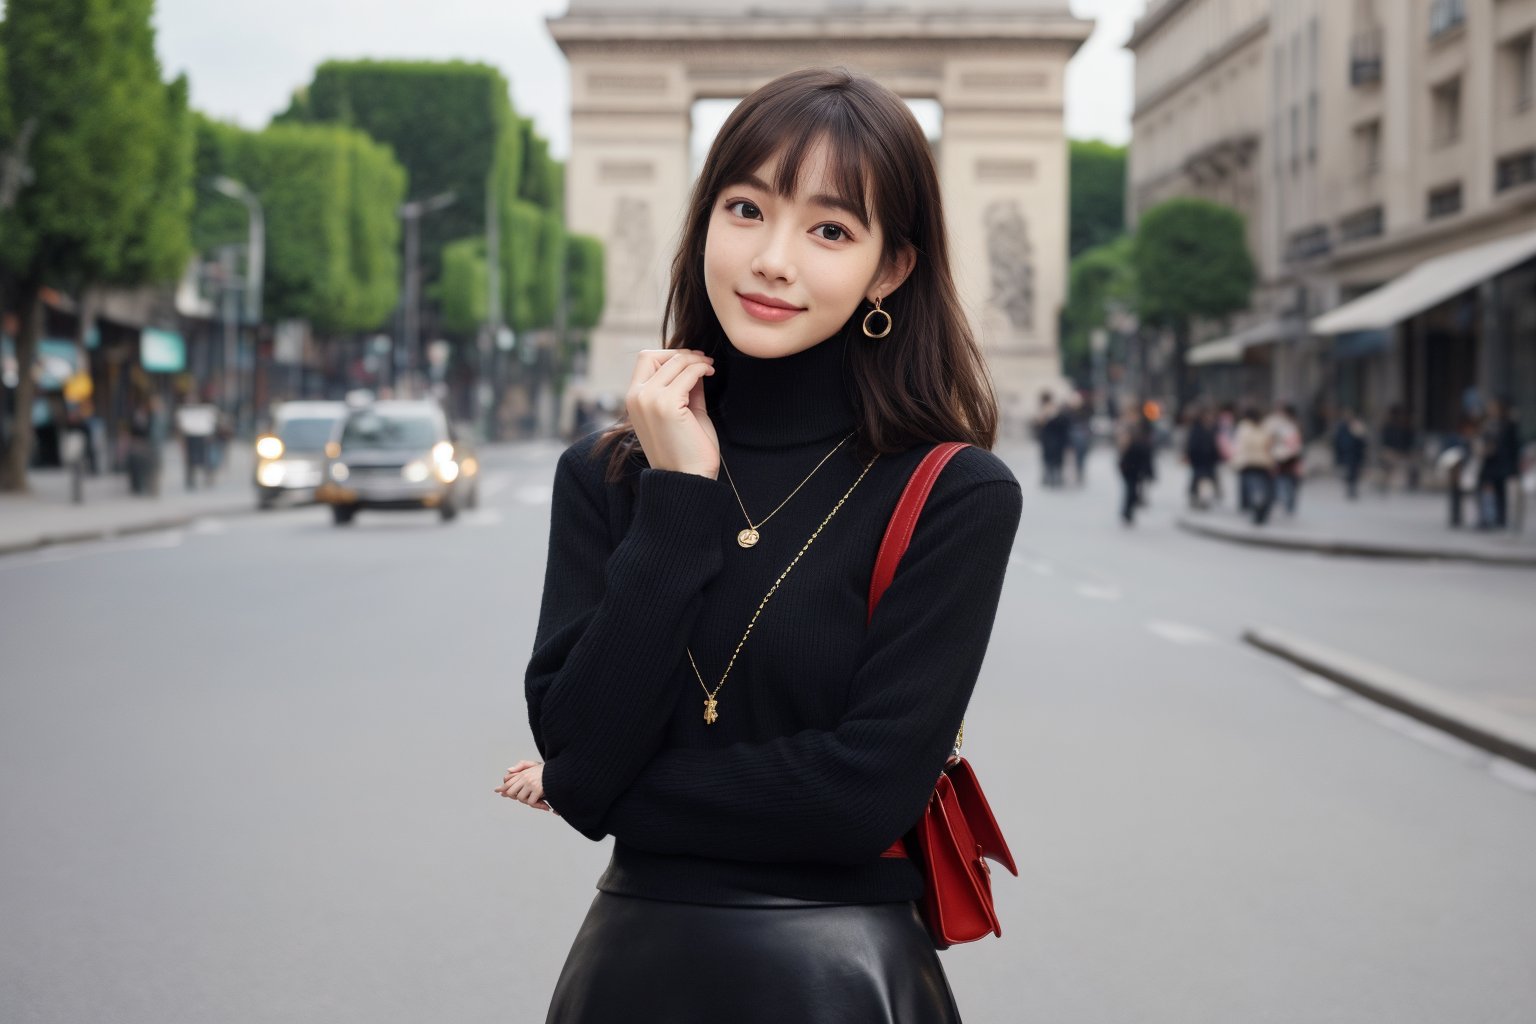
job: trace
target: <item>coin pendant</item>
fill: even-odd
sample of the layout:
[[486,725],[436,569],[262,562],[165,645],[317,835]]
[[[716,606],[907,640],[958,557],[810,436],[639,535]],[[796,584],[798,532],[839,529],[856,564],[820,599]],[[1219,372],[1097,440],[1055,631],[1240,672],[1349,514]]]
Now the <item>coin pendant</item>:
[[743,548],[751,548],[758,543],[760,536],[757,530],[749,528],[739,532],[737,538],[739,546]]

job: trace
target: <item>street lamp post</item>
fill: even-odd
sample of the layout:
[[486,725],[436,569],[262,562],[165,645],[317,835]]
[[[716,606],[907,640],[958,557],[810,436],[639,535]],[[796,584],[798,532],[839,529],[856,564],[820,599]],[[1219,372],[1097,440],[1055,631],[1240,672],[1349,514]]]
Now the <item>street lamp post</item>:
[[411,201],[399,206],[398,215],[402,218],[404,239],[404,257],[400,338],[395,346],[391,364],[393,380],[398,390],[402,376],[413,380],[416,363],[416,352],[419,346],[419,318],[420,282],[419,259],[419,224],[422,216],[450,205],[457,196],[452,190],[425,199]]
[[[248,214],[247,258],[244,279],[238,286],[243,286],[244,311],[241,320],[247,324],[259,324],[262,314],[262,296],[264,276],[264,252],[265,234],[263,209],[256,195],[241,182],[226,176],[215,176],[210,183],[215,190],[244,204]],[[243,432],[248,411],[239,382],[238,359],[238,327],[234,322],[232,303],[228,302],[228,292],[237,286],[231,267],[226,263],[227,273],[223,282],[226,289],[225,388],[226,400],[235,406],[230,411],[235,420],[238,431]]]

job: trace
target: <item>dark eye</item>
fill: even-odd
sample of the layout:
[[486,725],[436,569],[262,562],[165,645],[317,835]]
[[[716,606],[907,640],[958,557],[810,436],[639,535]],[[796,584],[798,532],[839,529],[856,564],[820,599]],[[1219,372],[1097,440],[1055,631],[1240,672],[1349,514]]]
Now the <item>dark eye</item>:
[[761,213],[758,207],[750,201],[744,200],[738,200],[728,203],[726,207],[728,211],[736,211],[739,207],[741,212],[736,215],[748,218],[755,218],[760,217]]
[[837,241],[844,240],[847,236],[847,232],[839,226],[834,224],[823,224],[814,229],[820,232],[831,232],[831,235],[820,235],[824,240],[831,241]]

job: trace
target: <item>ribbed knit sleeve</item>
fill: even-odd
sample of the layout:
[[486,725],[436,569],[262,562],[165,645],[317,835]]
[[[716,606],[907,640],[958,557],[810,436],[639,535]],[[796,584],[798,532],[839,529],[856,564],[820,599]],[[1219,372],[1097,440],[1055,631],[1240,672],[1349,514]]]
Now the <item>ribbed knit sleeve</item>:
[[621,540],[613,546],[600,464],[588,459],[587,446],[577,445],[563,455],[557,468],[552,500],[550,543],[539,623],[524,683],[530,723],[538,750],[546,760],[543,782],[548,801],[574,824],[605,809],[656,752],[677,694],[668,682],[683,654],[688,628],[698,613],[701,590],[722,568],[722,541],[733,505],[726,484],[699,475],[649,468],[641,471],[633,521]]
[[867,631],[845,714],[834,729],[805,731],[764,742],[737,744],[724,749],[668,749],[659,752],[598,822],[579,825],[587,833],[609,832],[622,842],[646,851],[750,861],[801,861],[857,864],[873,860],[916,823],[951,749],[982,664],[1022,507],[1020,486],[1010,478],[973,483],[942,498],[937,489],[922,514],[910,546]]

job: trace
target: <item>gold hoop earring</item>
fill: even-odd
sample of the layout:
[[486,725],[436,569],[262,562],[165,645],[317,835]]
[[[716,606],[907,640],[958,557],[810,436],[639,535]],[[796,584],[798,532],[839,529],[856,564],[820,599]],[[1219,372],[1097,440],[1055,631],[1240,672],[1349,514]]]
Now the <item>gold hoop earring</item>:
[[[865,335],[870,338],[875,339],[883,338],[890,334],[893,327],[893,320],[890,314],[881,308],[881,299],[877,296],[874,301],[875,308],[869,311],[864,318],[862,328]],[[877,333],[871,329],[870,318],[878,313],[884,318],[884,329]]]

